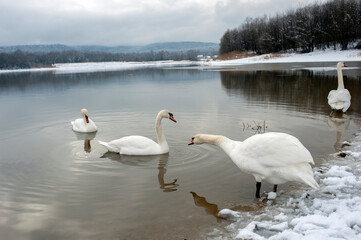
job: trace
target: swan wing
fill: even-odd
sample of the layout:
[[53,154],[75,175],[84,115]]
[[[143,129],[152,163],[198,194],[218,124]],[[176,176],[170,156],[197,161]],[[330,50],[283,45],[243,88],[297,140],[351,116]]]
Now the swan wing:
[[83,119],[76,119],[76,120],[71,122],[72,126],[73,126],[73,130],[77,132],[96,132],[97,130],[97,128],[94,122],[89,118],[89,123],[87,124],[84,123]]
[[82,119],[76,119],[76,120],[71,122],[72,126],[73,126],[73,130],[77,132],[83,132],[85,131],[85,127],[84,122]]
[[159,144],[148,138],[141,136],[128,136],[118,139],[114,140],[108,143],[100,142],[99,143],[106,147],[109,151],[116,152],[126,155],[148,155],[161,154],[166,152],[168,152],[161,148]]
[[333,109],[346,111],[349,107],[351,103],[351,96],[348,90],[347,89],[344,89],[340,90],[333,90],[329,92],[328,99],[328,103]]
[[242,152],[242,156],[247,159],[249,163],[255,164],[259,165],[263,167],[284,167],[295,164],[304,163],[310,163],[314,164],[313,158],[310,153],[302,144],[298,139],[290,135],[282,133],[267,133],[263,134],[259,134],[251,137],[245,140],[242,145],[243,150]]

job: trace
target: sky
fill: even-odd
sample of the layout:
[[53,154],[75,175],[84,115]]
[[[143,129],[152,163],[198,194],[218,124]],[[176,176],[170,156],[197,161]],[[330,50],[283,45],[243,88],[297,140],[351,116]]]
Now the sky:
[[218,43],[226,30],[235,28],[241,25],[247,17],[261,17],[265,15],[272,16],[316,2],[322,2],[322,0],[11,0],[0,0],[0,46],[42,44],[91,45],[116,46],[121,45],[143,45],[158,42],[170,42],[189,41],[212,42]]

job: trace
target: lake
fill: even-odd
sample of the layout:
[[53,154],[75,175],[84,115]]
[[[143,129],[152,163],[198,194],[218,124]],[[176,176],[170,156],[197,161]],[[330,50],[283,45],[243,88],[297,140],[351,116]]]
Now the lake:
[[[192,136],[197,133],[219,134],[241,141],[255,134],[266,132],[280,131],[296,136],[312,154],[317,166],[326,161],[329,155],[340,150],[341,144],[359,130],[361,125],[361,62],[349,62],[350,69],[343,69],[345,85],[352,95],[351,106],[344,116],[329,117],[330,109],[327,103],[328,91],[337,88],[336,63],[321,63],[252,65],[232,68],[204,69],[195,67],[173,68],[155,68],[106,72],[63,74],[52,72],[37,72],[0,74],[0,230],[3,239],[202,239],[201,234],[214,228],[221,228],[230,223],[216,217],[217,210],[243,205],[245,211],[261,208],[254,198],[255,181],[252,176],[241,173],[232,161],[218,148],[210,145],[187,146]],[[129,135],[142,135],[156,140],[154,123],[157,113],[163,109],[170,109],[178,123],[163,119],[162,126],[170,148],[169,154],[157,156],[123,156],[107,152],[97,141],[108,141]],[[80,117],[80,108],[87,108],[91,119],[97,124],[99,131],[94,134],[80,134],[72,131],[70,121]],[[289,183],[278,186],[285,193],[304,185]],[[272,186],[264,182],[261,191],[272,191]]]

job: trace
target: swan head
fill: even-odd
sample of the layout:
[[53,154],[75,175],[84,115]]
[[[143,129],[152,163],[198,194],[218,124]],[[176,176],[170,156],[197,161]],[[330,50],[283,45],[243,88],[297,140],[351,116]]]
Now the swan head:
[[168,110],[164,110],[160,111],[158,115],[159,115],[163,118],[167,118],[171,120],[176,123],[177,122],[174,117],[173,113]]
[[349,67],[343,62],[338,62],[337,67],[338,68],[345,67]]
[[81,114],[83,118],[86,123],[89,123],[88,110],[84,108],[85,109],[81,109]]
[[211,141],[206,137],[209,135],[201,134],[197,134],[193,136],[191,140],[192,141],[188,143],[188,145],[199,144],[208,143]]

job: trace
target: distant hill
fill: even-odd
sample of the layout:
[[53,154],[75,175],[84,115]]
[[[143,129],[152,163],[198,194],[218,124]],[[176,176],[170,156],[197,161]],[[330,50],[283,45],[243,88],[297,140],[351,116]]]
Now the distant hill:
[[1,47],[0,45],[0,52],[5,52],[7,53],[14,52],[18,50],[25,52],[58,52],[63,51],[74,50],[73,48],[65,45],[59,44],[44,45],[46,44],[42,45],[21,45],[11,46]]
[[96,52],[119,53],[135,53],[168,51],[169,52],[185,52],[191,50],[195,50],[199,51],[203,53],[211,53],[219,51],[219,43],[199,42],[163,42],[161,43],[156,43],[140,46],[118,46],[110,47],[98,45],[71,46],[60,44],[29,45],[22,45],[12,46],[0,47],[0,52],[4,52],[8,53],[17,51],[18,50],[25,52],[57,52],[68,51],[72,50],[86,52]]

